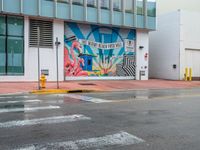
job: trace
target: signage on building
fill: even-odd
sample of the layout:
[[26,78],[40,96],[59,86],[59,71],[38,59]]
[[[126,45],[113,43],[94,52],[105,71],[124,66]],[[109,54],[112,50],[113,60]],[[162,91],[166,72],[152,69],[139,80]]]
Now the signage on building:
[[87,45],[95,48],[102,49],[108,49],[106,50],[113,49],[117,49],[123,47],[123,42],[108,43],[103,43],[92,41],[81,39],[78,41],[83,45]]
[[125,46],[125,52],[135,52],[135,41],[133,40],[126,39],[124,40]]

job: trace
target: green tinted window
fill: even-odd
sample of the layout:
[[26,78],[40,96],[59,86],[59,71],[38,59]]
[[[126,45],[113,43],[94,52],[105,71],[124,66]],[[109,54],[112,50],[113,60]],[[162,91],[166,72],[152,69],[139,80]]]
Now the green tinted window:
[[6,33],[6,27],[5,16],[1,16],[0,14],[0,35],[5,35]]
[[14,16],[9,16],[7,19],[8,33],[8,35],[15,36],[23,36],[23,18]]
[[82,0],[73,0],[72,3],[76,5],[83,5],[84,1]]
[[122,9],[122,4],[121,0],[113,0],[113,10],[116,11],[121,11]]
[[137,0],[137,15],[144,15],[144,4],[143,0]]
[[133,5],[133,0],[125,0],[125,11],[128,12],[133,13],[134,9],[133,7],[134,3]]
[[23,19],[22,17],[12,16],[0,16],[0,75],[23,75],[24,73],[24,24]]
[[155,0],[148,0],[147,5],[147,15],[151,17],[155,17],[156,15],[156,4]]
[[5,43],[6,45],[6,40],[5,36],[0,36],[0,74],[5,74],[6,72],[6,48]]
[[24,51],[23,53],[23,38],[19,37],[8,37],[7,44],[7,48],[8,58],[7,62],[8,64],[7,68],[8,74],[22,74],[23,72],[23,65],[24,67],[23,62],[24,62],[23,55]]

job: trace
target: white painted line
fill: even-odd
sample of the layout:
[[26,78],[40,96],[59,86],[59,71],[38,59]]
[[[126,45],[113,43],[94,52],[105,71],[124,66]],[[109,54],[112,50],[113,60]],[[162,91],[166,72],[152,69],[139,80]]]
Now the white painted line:
[[92,97],[79,95],[71,94],[57,94],[57,96],[63,96],[76,99],[80,99],[80,100],[94,103],[109,103],[114,101],[102,99]]
[[54,109],[58,109],[61,107],[59,106],[46,106],[42,107],[32,107],[18,108],[3,109],[0,109],[0,113],[4,113],[15,112],[25,112],[23,111],[27,112],[31,112],[39,110],[43,110]]
[[63,116],[59,116],[43,118],[28,120],[9,121],[9,122],[0,123],[0,128],[5,128],[16,127],[27,126],[41,124],[53,124],[69,122],[73,122],[83,120],[91,120],[91,118],[80,114],[73,114],[75,115]]
[[49,143],[41,145],[36,145],[38,144],[31,145],[17,149],[18,150],[38,150],[43,149],[41,150],[53,149],[78,150],[88,149],[92,149],[99,148],[97,149],[103,148],[107,146],[118,146],[116,145],[122,146],[126,146],[140,143],[145,142],[144,140],[137,137],[126,132],[121,131],[121,132],[112,135],[108,135],[101,137],[97,137],[93,138],[85,139],[74,141],[70,141],[53,143]]
[[0,97],[0,99],[12,98],[14,97],[8,96],[3,96],[5,97]]
[[10,98],[8,99],[13,98],[30,98],[32,96],[22,96],[15,95],[11,96],[0,96],[0,99],[7,99]]
[[8,104],[21,103],[21,102],[24,103],[28,103],[41,102],[41,100],[36,99],[34,100],[25,100],[11,101],[6,101],[2,102],[1,100],[0,104]]

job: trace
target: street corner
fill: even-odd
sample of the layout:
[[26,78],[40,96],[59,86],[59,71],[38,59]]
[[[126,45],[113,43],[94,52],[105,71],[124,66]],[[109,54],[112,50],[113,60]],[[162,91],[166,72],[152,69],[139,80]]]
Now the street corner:
[[74,93],[87,93],[98,92],[95,90],[81,89],[69,89],[71,90],[67,89],[42,89],[40,90],[33,90],[28,93],[33,94],[39,95],[52,94],[59,94]]

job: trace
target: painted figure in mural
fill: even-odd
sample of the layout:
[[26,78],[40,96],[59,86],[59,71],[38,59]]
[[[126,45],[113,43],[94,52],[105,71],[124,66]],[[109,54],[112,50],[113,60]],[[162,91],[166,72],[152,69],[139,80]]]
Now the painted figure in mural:
[[[79,57],[82,55],[82,51],[80,43],[77,41],[73,41],[71,46],[70,51],[73,61],[70,60],[70,56],[69,52],[67,48],[65,48],[65,60],[66,58],[65,63],[65,75],[68,76],[88,76],[88,72],[84,71],[83,70],[81,66],[81,65],[84,66],[84,60],[81,58]],[[75,57],[74,50],[76,49],[77,49],[79,53],[78,61],[77,58]]]

